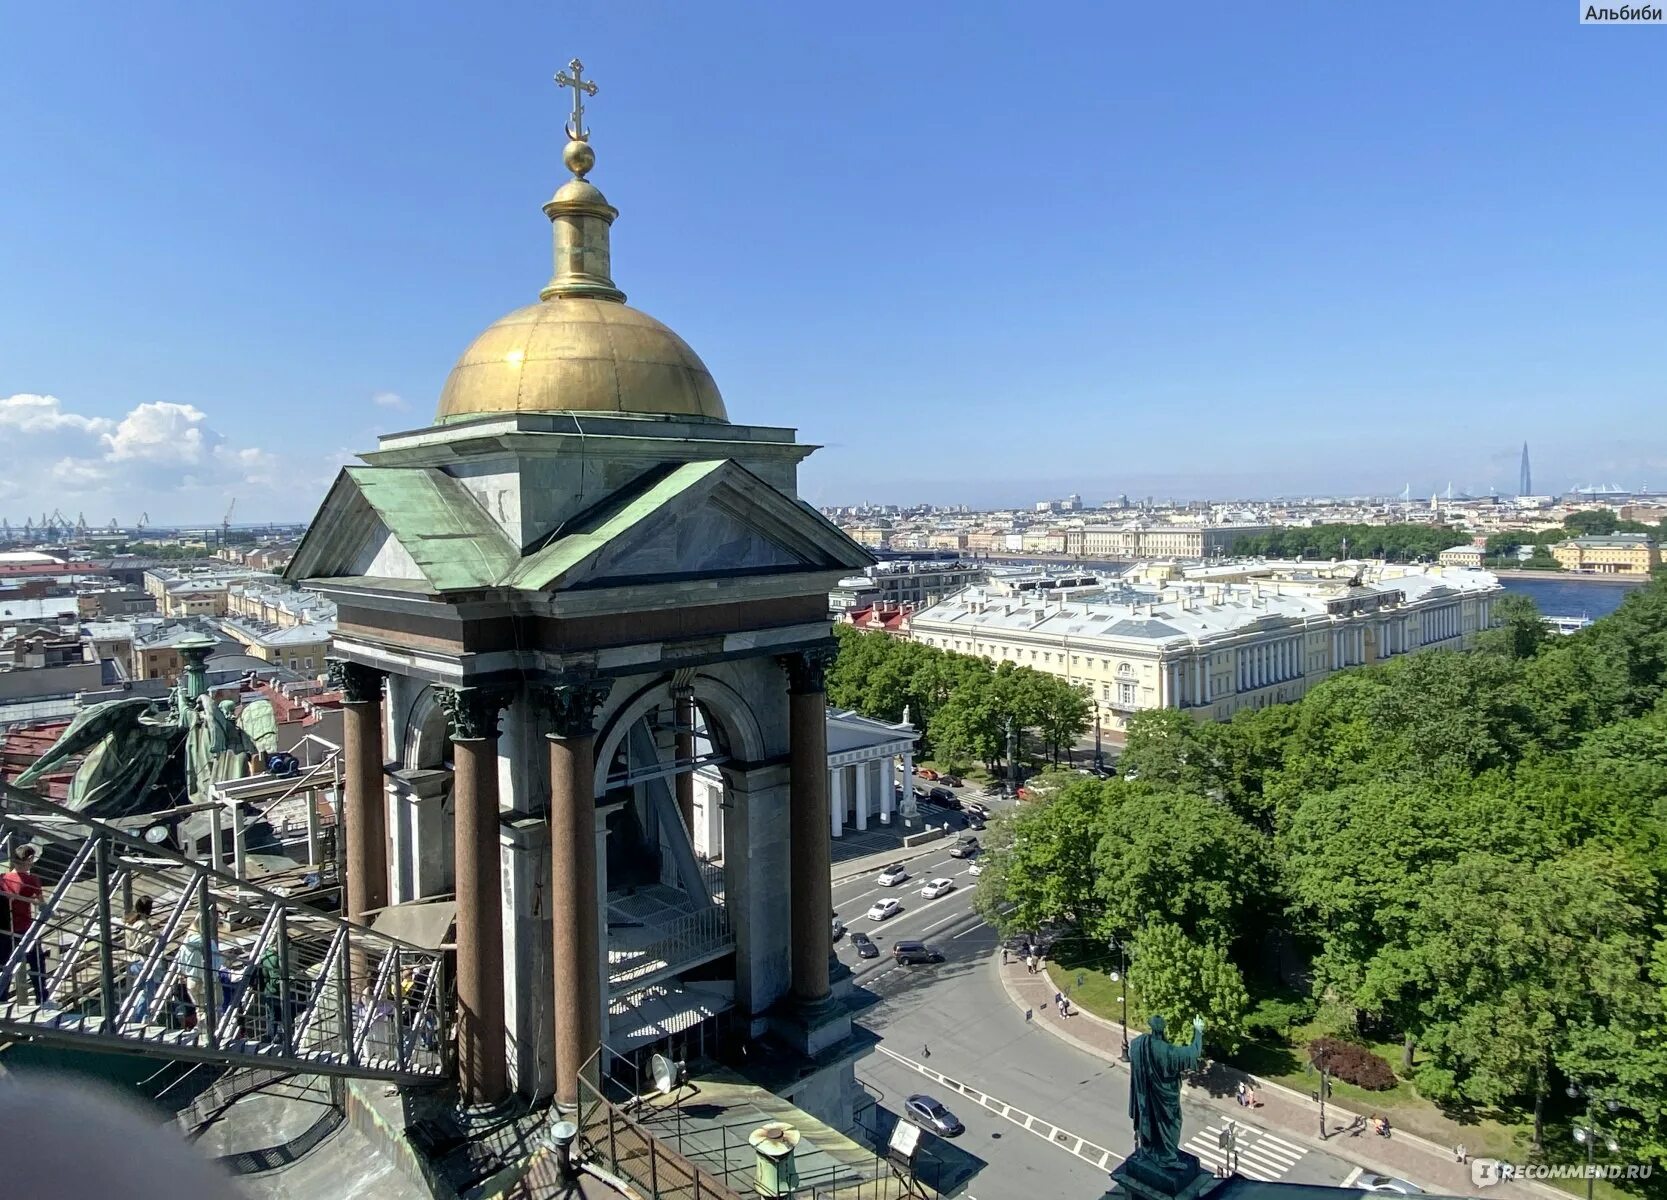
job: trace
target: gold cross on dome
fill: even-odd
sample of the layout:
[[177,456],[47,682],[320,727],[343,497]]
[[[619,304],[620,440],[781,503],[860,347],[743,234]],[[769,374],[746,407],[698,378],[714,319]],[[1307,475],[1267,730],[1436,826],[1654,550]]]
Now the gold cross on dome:
[[584,110],[583,95],[595,96],[599,88],[594,81],[583,79],[583,63],[575,57],[568,65],[572,73],[558,71],[554,78],[559,87],[573,89],[573,104],[571,117],[566,126],[566,131],[571,140],[588,141],[589,130],[584,127],[583,118]]

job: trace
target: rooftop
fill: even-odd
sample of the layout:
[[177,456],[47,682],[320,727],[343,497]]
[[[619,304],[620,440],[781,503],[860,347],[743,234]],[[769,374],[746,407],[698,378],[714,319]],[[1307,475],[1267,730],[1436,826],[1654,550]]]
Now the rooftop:
[[969,629],[998,629],[1069,638],[1124,639],[1142,642],[1191,641],[1223,636],[1267,625],[1329,623],[1335,616],[1333,601],[1376,595],[1394,605],[1499,589],[1497,579],[1488,572],[1446,568],[1421,571],[1347,563],[1348,573],[1340,576],[1326,564],[1267,564],[1254,575],[1211,568],[1185,572],[1182,580],[1161,584],[1131,584],[1118,577],[1099,577],[1095,582],[1042,590],[1023,590],[1002,581],[967,588],[912,617],[914,629],[933,632],[945,625]]

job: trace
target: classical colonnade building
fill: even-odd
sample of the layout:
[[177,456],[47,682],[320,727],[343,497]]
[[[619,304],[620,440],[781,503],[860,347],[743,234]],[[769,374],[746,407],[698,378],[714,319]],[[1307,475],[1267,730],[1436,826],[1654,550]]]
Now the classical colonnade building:
[[1359,563],[1262,563],[1185,568],[1164,565],[1119,578],[1085,579],[1080,575],[1007,577],[966,589],[909,619],[910,636],[939,648],[1037,668],[1087,687],[1110,729],[1122,729],[1136,712],[1156,708],[1182,709],[1201,719],[1225,720],[1241,709],[1291,701],[1335,671],[1429,648],[1463,647],[1493,622],[1493,603],[1502,590],[1495,576],[1479,570]]
[[[656,1050],[723,1056],[763,1048],[789,1083],[779,1093],[840,1129],[849,1124],[858,1046],[843,999],[849,974],[831,966],[829,735],[823,674],[834,650],[826,599],[831,585],[874,560],[796,494],[797,465],[814,450],[785,428],[731,422],[716,384],[695,352],[665,325],[626,305],[609,272],[613,208],[587,177],[595,157],[581,127],[570,126],[569,178],[543,208],[555,228],[555,273],[534,302],[491,324],[463,353],[445,384],[432,426],[388,435],[336,480],[288,570],[288,578],[333,599],[339,612],[331,676],[345,697],[346,912],[357,921],[422,923],[411,914],[454,911],[459,1081],[468,1100],[497,1102],[514,1090],[572,1105],[587,1081]],[[714,864],[695,853],[694,775],[713,772],[723,791],[709,834],[728,851]]]

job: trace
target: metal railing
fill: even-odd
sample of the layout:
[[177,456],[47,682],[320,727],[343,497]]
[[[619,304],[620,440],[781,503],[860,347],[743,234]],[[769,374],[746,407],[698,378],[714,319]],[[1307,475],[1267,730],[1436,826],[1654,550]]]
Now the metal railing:
[[608,950],[609,984],[612,989],[680,968],[727,949],[734,943],[727,907],[712,905],[692,914],[632,931],[631,938],[612,933]]
[[[584,1150],[615,1175],[621,1176],[658,1200],[743,1200],[757,1195],[755,1156],[748,1138],[760,1121],[719,1124],[684,1120],[674,1104],[651,1109],[635,1098],[613,1104],[590,1083],[598,1056],[619,1057],[603,1046],[581,1073],[579,1085],[579,1139]],[[842,1163],[807,1171],[800,1167],[794,1194],[804,1200],[936,1200],[940,1192],[931,1180],[938,1175],[948,1176],[946,1165],[931,1157],[917,1159],[913,1173],[902,1173],[878,1153],[861,1164]],[[876,1132],[865,1127],[860,1131],[872,1140]]]
[[353,924],[220,872],[22,790],[6,787],[0,802],[0,837],[12,848],[29,841],[41,847],[35,870],[43,893],[33,903],[13,898],[11,930],[0,934],[0,1030],[12,1036],[239,1065],[290,1066],[312,1072],[418,1081],[447,1075],[449,1007],[444,956]]

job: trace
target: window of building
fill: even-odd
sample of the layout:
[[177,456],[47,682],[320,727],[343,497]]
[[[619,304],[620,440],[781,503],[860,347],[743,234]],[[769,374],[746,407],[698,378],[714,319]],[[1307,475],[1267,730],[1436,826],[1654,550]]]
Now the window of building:
[[1120,677],[1128,677],[1134,674],[1133,666],[1129,662],[1125,661],[1118,664],[1117,672]]
[[1119,682],[1118,687],[1118,699],[1121,704],[1131,706],[1136,703],[1136,685],[1132,682]]

